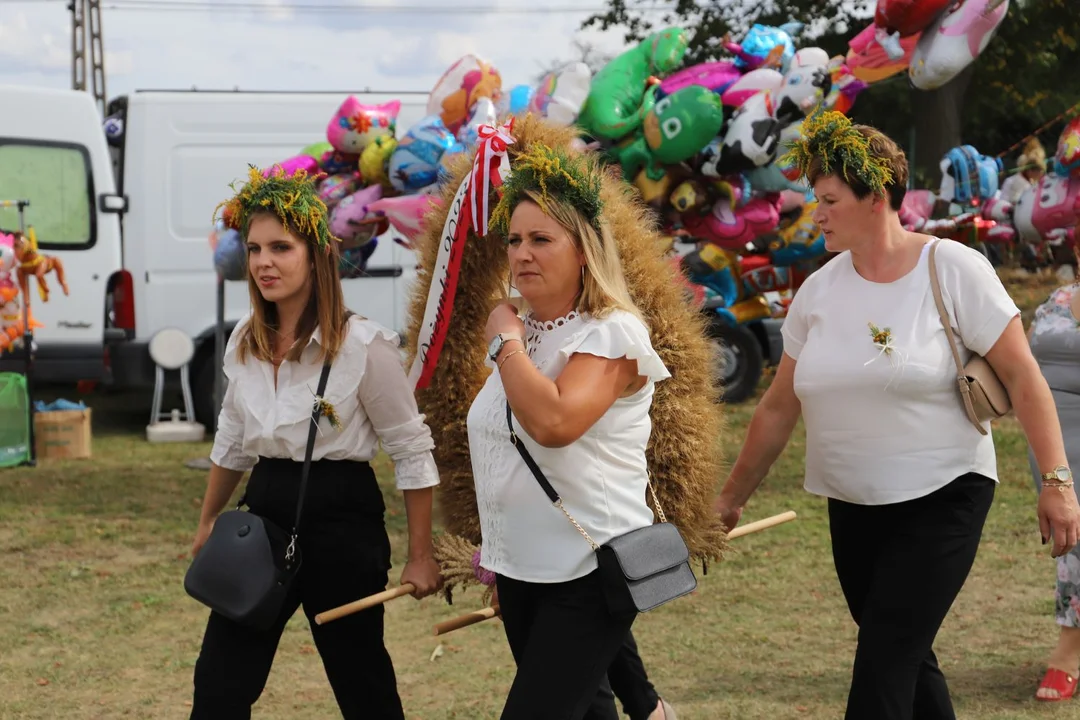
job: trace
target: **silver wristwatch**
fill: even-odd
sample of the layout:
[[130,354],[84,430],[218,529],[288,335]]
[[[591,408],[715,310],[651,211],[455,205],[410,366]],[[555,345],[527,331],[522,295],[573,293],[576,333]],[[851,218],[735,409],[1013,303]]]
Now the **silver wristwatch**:
[[489,345],[488,352],[488,356],[494,363],[506,343],[515,340],[522,343],[521,339],[518,335],[500,333],[495,336]]

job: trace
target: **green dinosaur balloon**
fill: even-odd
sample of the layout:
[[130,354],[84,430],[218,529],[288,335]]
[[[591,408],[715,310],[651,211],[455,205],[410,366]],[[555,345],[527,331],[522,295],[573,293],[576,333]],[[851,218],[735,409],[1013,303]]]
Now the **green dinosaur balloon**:
[[688,86],[661,99],[644,116],[641,133],[623,143],[608,150],[608,155],[621,165],[625,180],[632,181],[644,165],[648,179],[659,181],[665,174],[664,166],[686,161],[703,148],[720,132],[724,119],[722,102],[719,95],[702,86]]
[[577,125],[596,139],[613,140],[626,136],[638,129],[645,114],[655,103],[656,85],[648,86],[650,75],[659,77],[669,74],[681,65],[688,43],[686,32],[679,27],[671,27],[652,34],[635,47],[619,55],[598,71],[591,83],[589,95],[577,121]]

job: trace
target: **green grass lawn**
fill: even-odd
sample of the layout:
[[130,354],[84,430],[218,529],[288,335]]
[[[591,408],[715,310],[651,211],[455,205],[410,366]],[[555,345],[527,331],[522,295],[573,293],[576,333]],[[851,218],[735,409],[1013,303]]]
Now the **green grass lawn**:
[[[0,718],[184,718],[189,711],[192,671],[207,613],[181,587],[205,483],[205,472],[185,468],[185,461],[205,455],[210,445],[149,445],[142,435],[148,404],[120,411],[113,397],[90,396],[95,410],[94,458],[0,472]],[[650,676],[686,720],[813,718],[842,717],[856,635],[832,568],[824,501],[801,490],[804,442],[801,428],[744,515],[744,523],[793,508],[797,521],[734,541],[732,555],[700,579],[698,592],[639,618],[634,627]],[[1024,437],[1015,421],[1006,418],[995,429],[1001,481],[972,575],[940,633],[936,651],[951,684],[960,717],[999,720],[1080,717],[1080,705],[1043,706],[1032,699],[1044,658],[1057,636],[1053,618],[1054,563],[1040,541]],[[436,638],[431,635],[433,623],[478,607],[476,590],[457,594],[453,608],[438,598],[397,600],[388,606],[387,637],[409,718],[428,720],[497,718],[514,669],[498,620]],[[290,622],[255,717],[267,719],[330,718],[339,716],[301,613]],[[388,504],[398,572],[404,547],[404,512],[387,463],[377,466]],[[727,435],[720,439],[734,458],[754,404],[730,408]]]

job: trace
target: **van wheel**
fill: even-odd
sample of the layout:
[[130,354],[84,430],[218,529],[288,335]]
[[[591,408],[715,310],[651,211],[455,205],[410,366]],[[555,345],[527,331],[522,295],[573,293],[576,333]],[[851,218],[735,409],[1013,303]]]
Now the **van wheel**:
[[731,326],[720,317],[713,314],[709,321],[708,333],[716,345],[716,359],[717,365],[714,375],[719,385],[722,401],[726,403],[742,403],[755,393],[762,375],[764,362],[761,345],[752,331],[743,326]]
[[[205,426],[206,430],[211,433],[215,431],[218,414],[220,409],[215,402],[214,395],[214,378],[215,366],[213,352],[202,353],[199,362],[195,365],[192,383],[192,389],[194,409],[196,420]],[[227,385],[223,385],[223,391]]]

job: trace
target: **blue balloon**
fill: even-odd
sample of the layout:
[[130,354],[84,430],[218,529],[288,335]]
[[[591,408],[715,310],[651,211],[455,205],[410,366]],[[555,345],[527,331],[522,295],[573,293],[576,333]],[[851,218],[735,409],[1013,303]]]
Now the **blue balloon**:
[[534,92],[534,88],[525,84],[514,86],[508,93],[508,109],[511,114],[519,114],[526,111],[532,98]]
[[213,257],[215,269],[225,280],[236,281],[245,279],[247,272],[247,255],[245,246],[239,233],[233,229],[228,229],[218,233],[218,240]]
[[[789,23],[779,27],[767,26],[755,23],[740,44],[743,51],[755,57],[763,60],[777,46],[783,46],[782,65],[782,71],[786,72],[795,52],[794,43],[790,33],[797,32],[801,25],[797,23]],[[747,69],[747,63],[741,58],[736,58],[735,62],[736,68]]]
[[457,141],[438,115],[431,115],[422,119],[403,136],[391,156],[388,169],[390,182],[398,191],[408,193],[415,192],[435,183],[439,176],[439,165],[443,155],[451,150]]

